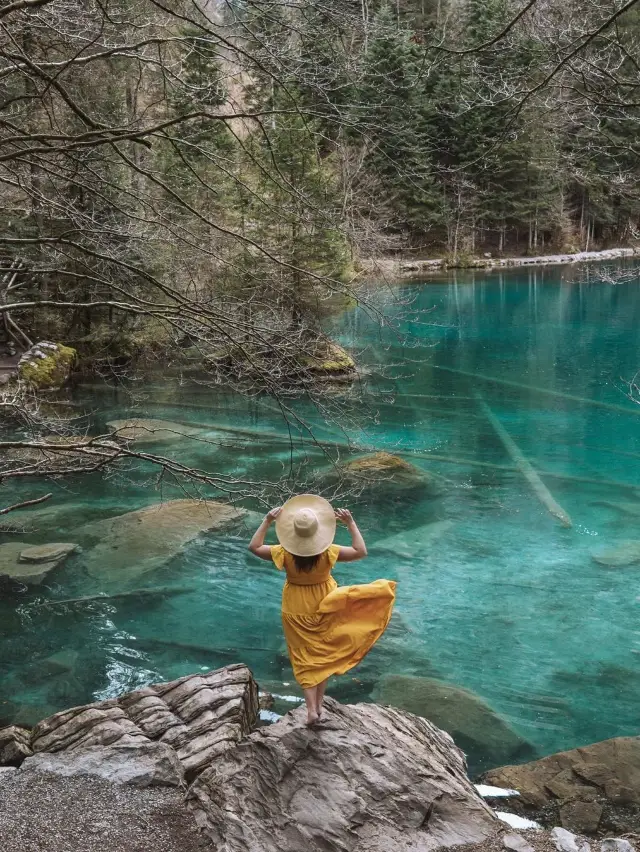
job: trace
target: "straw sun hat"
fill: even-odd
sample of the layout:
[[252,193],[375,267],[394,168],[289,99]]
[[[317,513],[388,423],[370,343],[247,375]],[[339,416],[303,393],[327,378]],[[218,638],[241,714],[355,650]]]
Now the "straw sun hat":
[[276,534],[281,545],[290,553],[297,556],[313,556],[321,554],[332,544],[336,529],[336,518],[333,506],[324,498],[316,495],[306,494],[293,497],[285,503],[276,519]]

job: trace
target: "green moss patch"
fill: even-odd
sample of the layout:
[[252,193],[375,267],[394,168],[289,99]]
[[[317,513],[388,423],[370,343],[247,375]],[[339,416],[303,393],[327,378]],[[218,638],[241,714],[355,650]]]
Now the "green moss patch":
[[63,385],[68,379],[77,357],[76,350],[61,344],[43,342],[35,345],[23,355],[18,367],[18,378],[36,390],[41,390],[57,388]]

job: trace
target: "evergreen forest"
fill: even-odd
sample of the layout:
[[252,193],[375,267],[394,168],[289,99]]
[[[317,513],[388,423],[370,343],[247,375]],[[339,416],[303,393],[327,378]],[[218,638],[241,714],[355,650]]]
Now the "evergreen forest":
[[322,318],[357,300],[363,266],[370,258],[405,255],[443,257],[461,265],[472,255],[535,255],[630,245],[638,237],[640,197],[638,149],[640,4],[631,0],[328,0],[10,0],[0,10],[0,313],[0,335],[12,352],[43,339],[64,341],[93,363],[112,365],[177,349],[194,350],[219,380],[262,389],[326,363],[349,367],[347,357],[322,337]]

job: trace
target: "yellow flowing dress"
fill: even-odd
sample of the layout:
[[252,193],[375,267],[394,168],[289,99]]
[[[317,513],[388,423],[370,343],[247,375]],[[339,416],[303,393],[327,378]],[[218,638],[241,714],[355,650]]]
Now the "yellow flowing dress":
[[332,544],[320,557],[311,572],[297,570],[292,556],[280,545],[271,548],[271,557],[277,568],[286,571],[287,577],[282,596],[282,621],[290,658],[296,680],[302,688],[312,688],[333,675],[344,674],[360,662],[383,633],[389,623],[395,599],[396,582],[383,579],[361,585],[339,586],[330,574],[338,558],[340,547]]

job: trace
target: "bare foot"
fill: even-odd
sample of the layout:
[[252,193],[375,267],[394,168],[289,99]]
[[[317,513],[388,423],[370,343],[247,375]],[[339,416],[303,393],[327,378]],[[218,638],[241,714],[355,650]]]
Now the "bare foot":
[[320,718],[317,712],[308,711],[307,727],[310,727],[316,724]]

